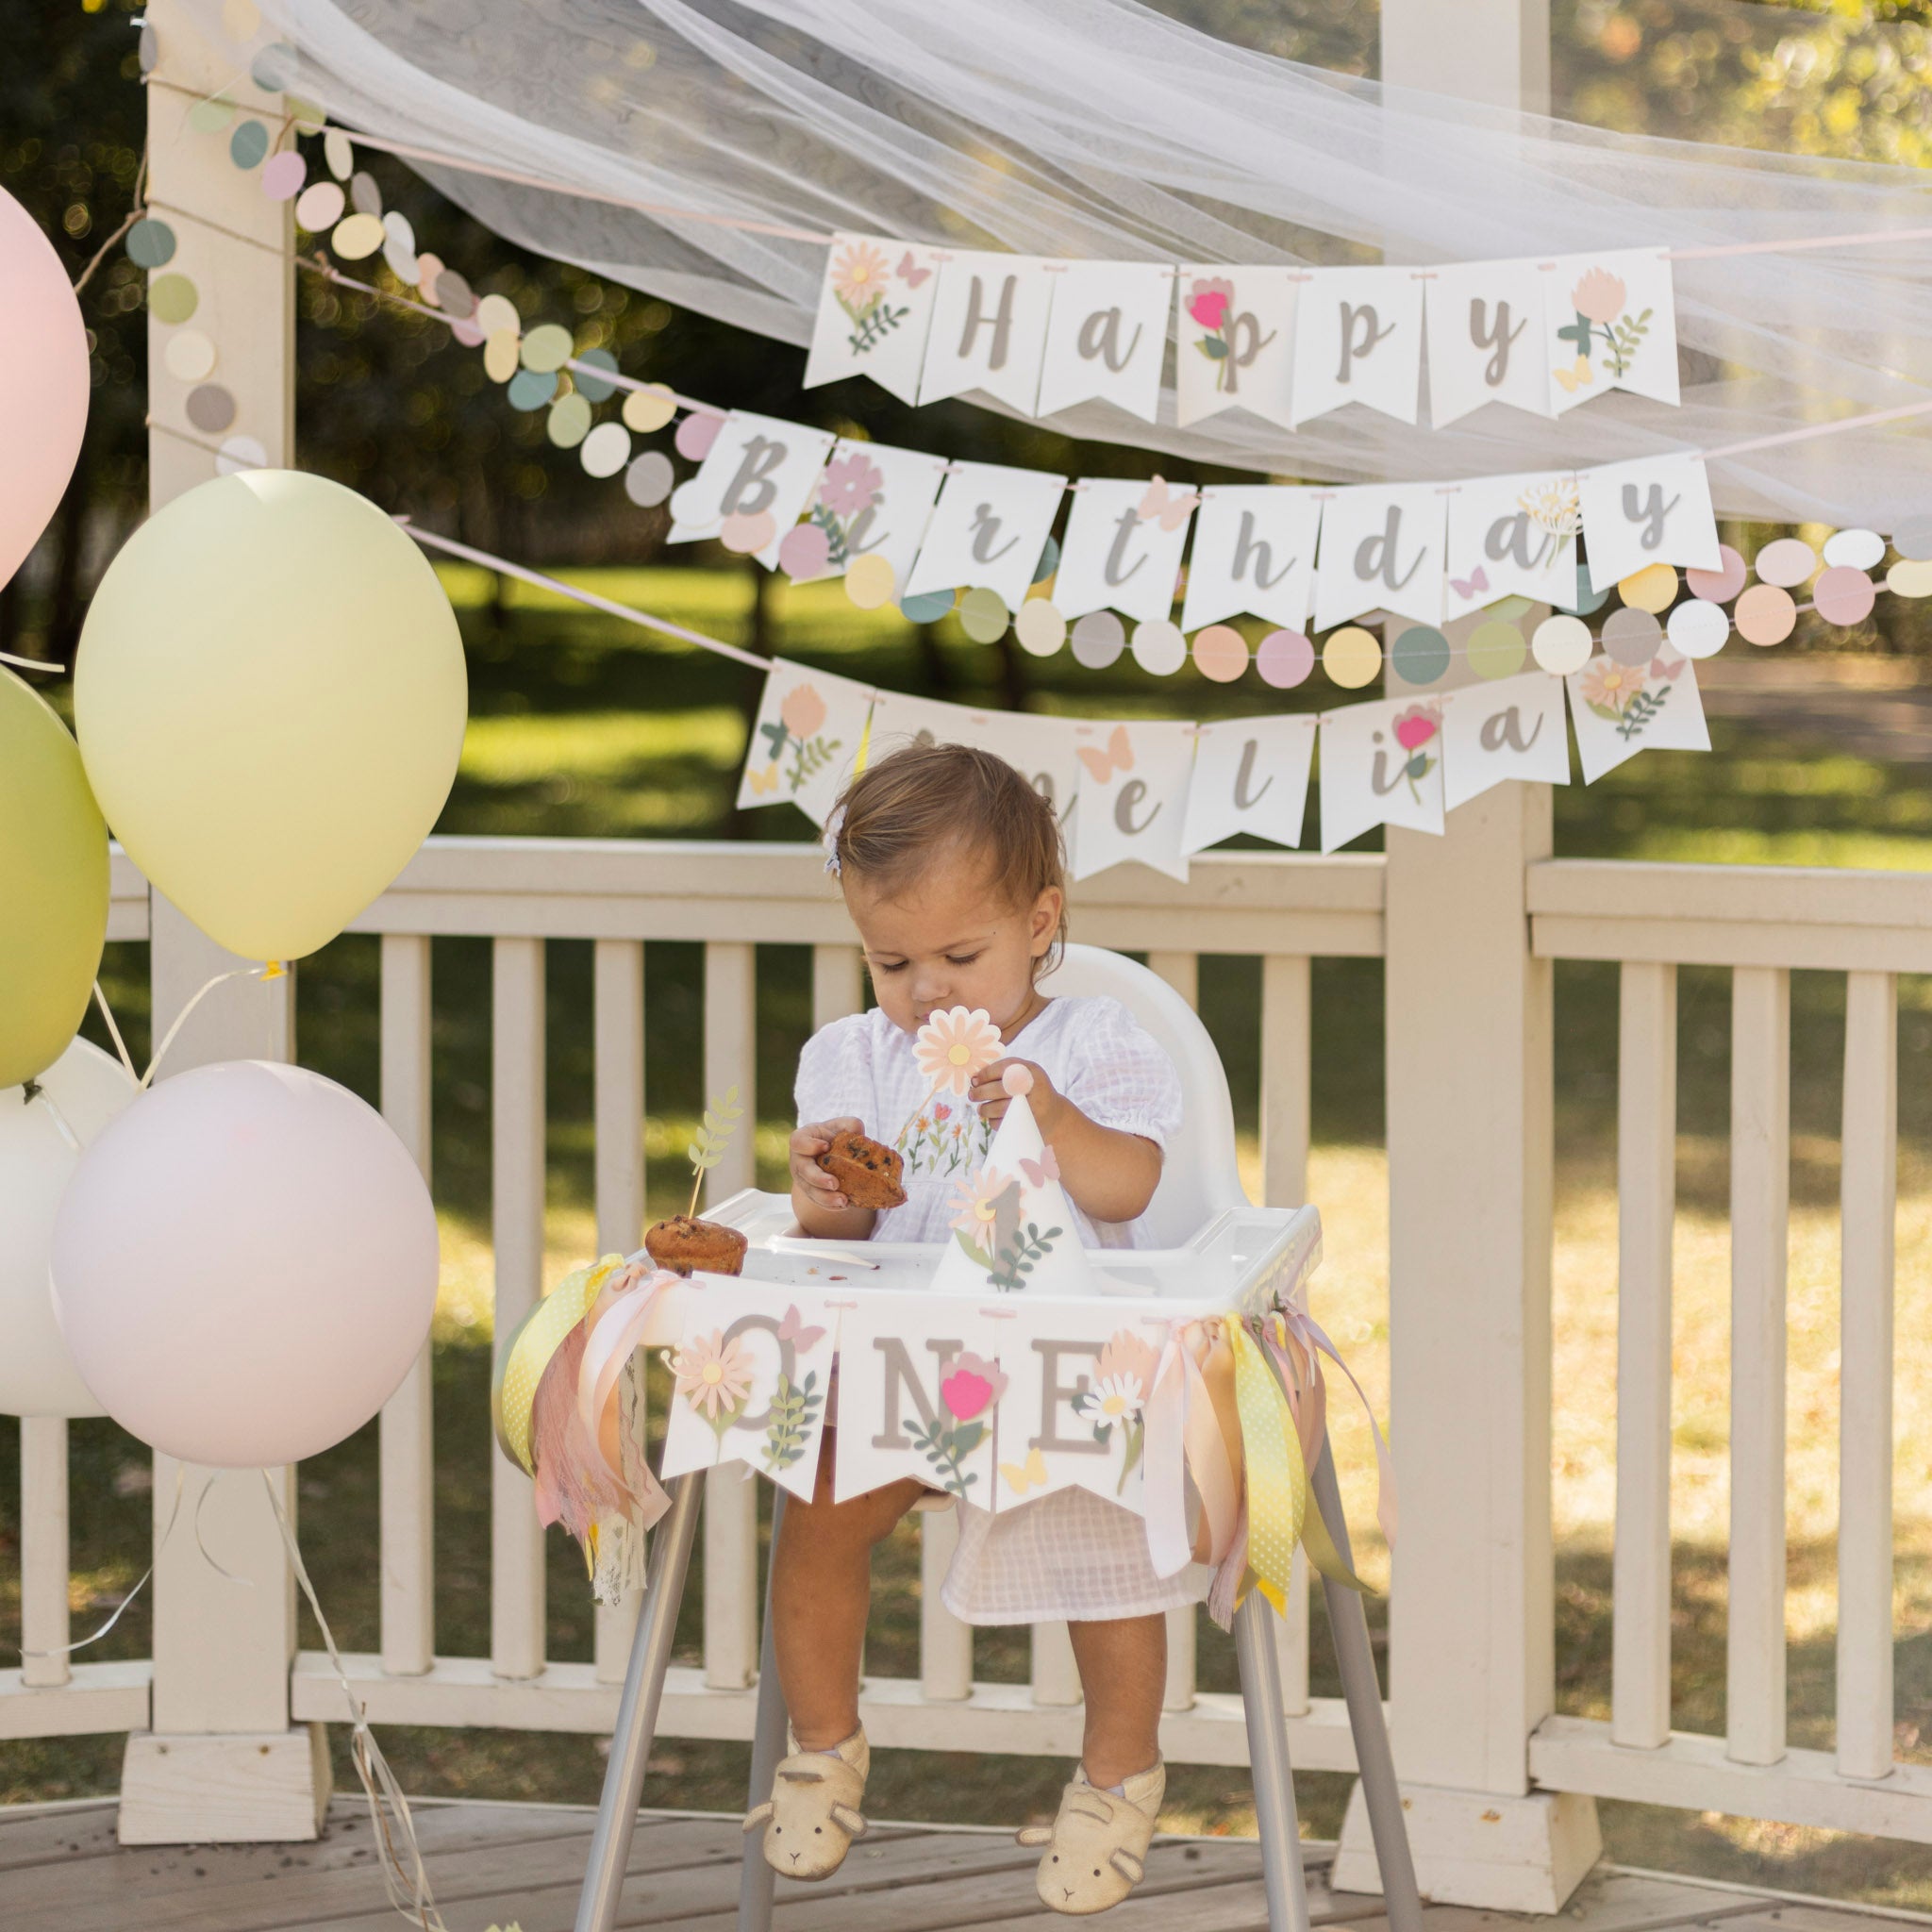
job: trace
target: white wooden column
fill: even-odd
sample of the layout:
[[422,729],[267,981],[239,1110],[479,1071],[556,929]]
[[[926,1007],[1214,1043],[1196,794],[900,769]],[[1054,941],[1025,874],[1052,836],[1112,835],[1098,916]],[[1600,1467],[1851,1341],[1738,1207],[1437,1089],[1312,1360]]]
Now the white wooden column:
[[[119,1825],[123,1842],[178,1842],[314,1838],[328,1792],[328,1769],[321,1726],[290,1726],[288,1684],[296,1634],[292,1577],[269,1503],[253,1474],[181,1469],[182,1511],[242,1583],[226,1580],[200,1556],[194,1536],[175,1534],[158,1554],[155,1579],[153,1732],[131,1737],[124,1765]],[[238,403],[235,429],[258,439],[273,466],[291,462],[293,452],[293,308],[291,208],[262,197],[256,175],[233,167],[224,141],[194,134],[184,125],[194,95],[225,86],[242,109],[274,117],[277,101],[254,90],[228,47],[203,41],[181,0],[154,0],[147,10],[162,52],[156,76],[190,92],[149,88],[148,192],[179,238],[172,268],[192,277],[200,294],[194,325],[220,345],[220,378]],[[209,994],[175,1041],[160,1077],[227,1058],[293,1058],[292,981],[237,980]],[[207,979],[238,964],[157,894],[152,907],[153,1010],[157,1041]],[[151,506],[156,509],[214,475],[213,455],[156,427],[149,440]],[[167,374],[160,356],[168,331],[151,323],[149,410],[156,424],[187,430],[184,385]],[[178,1465],[158,1455],[154,1496],[157,1537],[174,1511]],[[292,1471],[271,1473],[292,1521],[295,1498]]]

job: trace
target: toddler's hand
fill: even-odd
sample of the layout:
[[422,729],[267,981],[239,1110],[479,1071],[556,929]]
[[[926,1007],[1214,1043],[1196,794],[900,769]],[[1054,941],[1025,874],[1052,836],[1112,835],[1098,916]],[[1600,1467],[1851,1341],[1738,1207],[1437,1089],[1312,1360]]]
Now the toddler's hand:
[[1024,1092],[1043,1139],[1050,1141],[1054,1127],[1067,1103],[1058,1092],[1044,1070],[1036,1063],[1010,1057],[991,1064],[978,1075],[970,1091],[970,1098],[978,1106],[983,1118],[995,1124],[1004,1117],[1011,1097],[1004,1082],[1008,1069],[1024,1069],[1031,1083]]
[[789,1139],[790,1170],[794,1188],[806,1190],[805,1198],[814,1206],[833,1212],[851,1206],[833,1176],[818,1165],[816,1157],[828,1149],[837,1136],[845,1132],[863,1133],[863,1123],[850,1117],[801,1125]]

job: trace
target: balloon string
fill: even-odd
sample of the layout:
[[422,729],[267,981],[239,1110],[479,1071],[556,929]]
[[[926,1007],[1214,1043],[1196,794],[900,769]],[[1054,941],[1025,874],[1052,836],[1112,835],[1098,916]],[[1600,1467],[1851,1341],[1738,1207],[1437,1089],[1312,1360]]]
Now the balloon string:
[[203,1532],[203,1514],[208,1501],[223,1476],[228,1473],[225,1469],[216,1469],[204,1485],[197,1499],[192,1519],[192,1528],[196,1547],[203,1559],[213,1571],[226,1581],[247,1588],[255,1588],[255,1579],[238,1574],[217,1560],[210,1552]]
[[69,1656],[102,1640],[112,1630],[153,1576],[180,1515],[186,1467],[177,1462],[175,1466],[175,1488],[168,1522],[155,1546],[152,1558],[147,1569],[105,1622],[90,1636],[55,1649],[43,1650],[18,1649],[18,1654],[24,1657],[43,1658]]
[[0,651],[0,662],[25,669],[46,674],[56,674],[65,670],[65,665],[50,661],[30,659],[6,653]]
[[282,970],[278,964],[271,962],[260,966],[234,969],[211,977],[196,991],[175,1020],[153,1056],[146,1073],[139,1081],[139,1091],[145,1091],[154,1080],[163,1059],[186,1022],[208,993],[225,982],[241,977],[268,978],[280,976]]
[[140,1076],[108,1001],[98,976],[93,983],[94,996],[114,1046],[127,1074],[140,1085]]
[[29,1082],[27,1090],[28,1102],[36,1102],[45,1108],[61,1136],[77,1155],[83,1151],[82,1144],[62,1112],[44,1087],[36,1082]]
[[260,1473],[293,1571],[316,1622],[334,1672],[352,1714],[352,1757],[369,1803],[379,1849],[382,1874],[391,1906],[410,1924],[426,1932],[448,1932],[434,1902],[408,1805],[367,1724],[364,1708],[356,1696],[269,1471]]

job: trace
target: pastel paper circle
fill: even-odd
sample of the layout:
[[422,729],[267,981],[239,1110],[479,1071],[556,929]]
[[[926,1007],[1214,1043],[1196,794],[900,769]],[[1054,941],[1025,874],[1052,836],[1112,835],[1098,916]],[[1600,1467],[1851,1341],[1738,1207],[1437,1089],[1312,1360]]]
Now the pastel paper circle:
[[[1068,625],[1057,607],[1047,597],[1026,599],[1014,622],[1015,636],[1023,648],[1036,657],[1049,657],[1058,652],[1067,641]],[[907,608],[909,615],[910,603],[917,600],[909,600]]]
[[1032,574],[1031,582],[1037,585],[1046,580],[1057,570],[1060,556],[1060,548],[1057,539],[1049,535],[1043,545],[1042,550]]
[[571,332],[558,324],[541,324],[526,332],[522,339],[521,355],[525,368],[540,373],[555,372],[573,357],[574,341]]
[[1887,574],[1887,586],[1892,592],[1907,599],[1913,599],[1932,595],[1932,559],[1906,559],[1892,564]]
[[259,120],[249,119],[240,124],[231,134],[229,144],[230,158],[235,166],[244,171],[252,170],[262,163],[268,153],[270,142],[268,129]]
[[1601,641],[1604,653],[1617,663],[1631,667],[1647,664],[1655,655],[1662,634],[1662,628],[1655,615],[1645,609],[1624,607],[1610,613],[1602,625]]
[[1426,686],[1436,683],[1446,672],[1450,662],[1451,651],[1448,640],[1441,629],[1427,625],[1414,625],[1404,630],[1395,640],[1390,651],[1390,662],[1404,681],[1412,686]]
[[1721,568],[1716,571],[1690,568],[1686,571],[1686,583],[1694,597],[1720,604],[1728,602],[1742,590],[1747,579],[1747,568],[1741,555],[1731,545],[1720,544]]
[[325,131],[324,138],[324,152],[326,164],[331,174],[340,181],[347,181],[354,171],[354,150],[348,136],[341,128],[331,128]]
[[439,279],[447,270],[440,258],[432,253],[419,253],[417,284],[419,292],[426,303],[433,305],[438,303],[437,286]]
[[1495,600],[1484,608],[1485,614],[1499,621],[1512,624],[1529,612],[1534,607],[1534,601],[1529,597],[1518,595],[1506,595]]
[[1659,613],[1669,608],[1676,594],[1678,580],[1675,569],[1666,562],[1649,565],[1619,581],[1617,588],[1624,606],[1652,613]]
[[420,271],[411,230],[407,219],[399,213],[393,211],[383,217],[385,238],[381,250],[383,258],[404,286],[413,285]]
[[[877,609],[890,602],[897,587],[895,572],[887,558],[874,552],[856,558],[844,574],[844,586],[849,601],[861,609]],[[707,417],[701,420],[715,424],[718,419]]]
[[1467,642],[1467,660],[1475,675],[1488,679],[1512,675],[1523,668],[1526,656],[1526,644],[1521,630],[1512,624],[1491,619],[1475,626]]
[[476,327],[472,320],[464,318],[452,318],[449,325],[453,341],[463,347],[474,348],[481,345],[485,339],[482,331]]
[[[901,612],[908,622],[921,625],[935,622],[944,617],[953,609],[957,601],[957,592],[950,590],[937,590],[904,598],[900,605]],[[1024,619],[1026,607],[1023,607],[1020,622],[1016,623],[1016,632],[1024,645],[1025,641]],[[1065,624],[1061,622],[1062,641]]]
[[234,102],[219,97],[210,97],[199,101],[191,108],[188,117],[190,126],[195,132],[203,134],[219,133],[231,123],[237,110]]
[[[297,63],[296,50],[285,41],[263,46],[255,56],[250,68],[251,80],[265,92],[282,92],[293,76]],[[228,5],[239,14],[255,14],[254,24],[234,35],[236,39],[246,41],[260,27],[259,12],[249,0],[228,0]]]
[[166,223],[154,217],[144,217],[130,227],[125,241],[126,256],[139,267],[148,270],[160,268],[172,259],[176,251],[177,242],[174,229]]
[[244,435],[228,438],[222,443],[217,453],[215,467],[218,475],[223,475],[265,468],[268,460],[265,448],[258,439]]
[[193,315],[198,306],[198,291],[192,279],[177,272],[159,276],[151,283],[148,293],[148,307],[156,321],[172,325],[185,323]]
[[164,361],[170,375],[182,382],[196,383],[212,371],[216,356],[215,345],[209,338],[199,331],[182,330],[169,338],[164,353]]
[[777,533],[775,519],[768,509],[755,512],[737,512],[725,518],[721,527],[720,540],[725,548],[739,554],[751,554],[764,549],[775,540]]
[[326,125],[326,112],[319,104],[304,96],[291,92],[285,92],[283,108],[298,132],[306,136],[311,136],[322,131]]
[[1728,640],[1730,629],[1729,614],[1716,602],[1693,598],[1683,603],[1671,612],[1666,627],[1670,642],[1683,657],[1700,659],[1715,656]]
[[555,374],[519,370],[508,385],[507,397],[511,407],[523,411],[533,411],[547,405],[556,393],[558,381]]
[[1739,635],[1752,645],[1773,646],[1788,639],[1795,626],[1796,607],[1787,589],[1760,582],[1744,591],[1734,608],[1734,620]]
[[979,587],[968,591],[958,608],[960,625],[970,639],[980,643],[993,643],[1006,634],[1009,620],[1006,605],[998,592],[988,588]]
[[670,509],[674,520],[683,523],[696,523],[702,521],[705,513],[698,503],[694,478],[688,478],[670,493]]
[[372,175],[365,170],[353,173],[348,185],[350,206],[357,211],[378,217],[384,212],[379,188]]
[[508,382],[518,372],[520,366],[518,338],[514,331],[501,329],[488,335],[484,346],[484,366],[486,374],[491,380],[501,383]]
[[1270,631],[1261,641],[1256,651],[1256,669],[1263,682],[1274,689],[1293,689],[1304,683],[1312,672],[1316,656],[1312,644],[1304,633],[1288,627]]
[[615,392],[616,384],[588,372],[592,368],[608,370],[614,375],[618,369],[616,359],[608,350],[591,347],[575,358],[578,367],[573,372],[576,389],[592,404],[603,402]]
[[[391,210],[381,216],[387,241],[407,251],[413,257],[415,250],[415,240],[412,224],[401,210]],[[414,275],[404,279],[414,281]]]
[[1345,625],[1332,633],[1324,643],[1322,655],[1324,669],[1331,681],[1343,689],[1359,689],[1372,681],[1381,669],[1382,652],[1379,641],[1371,632],[1357,625]]
[[1558,675],[1566,675],[1581,669],[1592,655],[1594,645],[1590,627],[1574,615],[1553,614],[1541,622],[1532,636],[1531,648],[1536,662],[1544,672]]
[[298,225],[308,232],[317,233],[332,227],[342,214],[346,204],[343,191],[338,182],[327,180],[313,182],[301,192],[295,201],[294,217]]
[[650,508],[663,503],[674,486],[675,474],[671,459],[660,451],[648,451],[632,460],[625,472],[625,487],[627,497],[640,507]]
[[466,318],[472,316],[476,307],[476,300],[466,279],[454,269],[439,268],[434,284],[436,304],[450,317]]
[[691,460],[701,462],[709,452],[723,425],[723,416],[708,411],[693,411],[680,420],[674,440],[677,452]]
[[488,337],[506,332],[520,340],[522,331],[522,318],[514,303],[502,293],[490,293],[480,297],[473,319]]
[[1892,532],[1892,545],[1907,561],[1932,561],[1932,514],[1920,513],[1901,521]]
[[1829,566],[1820,575],[1811,591],[1815,609],[1829,624],[1843,626],[1859,624],[1872,613],[1875,598],[1875,587],[1865,570],[1847,564]]
[[1111,610],[1104,609],[1084,614],[1074,623],[1072,632],[1072,649],[1075,661],[1088,670],[1107,669],[1119,658],[1124,646],[1124,630],[1121,619]]
[[1573,598],[1555,600],[1577,615],[1586,616],[1592,614],[1604,606],[1609,595],[1607,588],[1600,591],[1592,589],[1587,563],[1579,562],[1576,567],[1576,587]]
[[337,226],[330,237],[330,244],[337,254],[346,260],[361,260],[372,255],[384,244],[385,233],[380,218],[373,213],[358,212],[346,216]]
[[1188,641],[1180,627],[1168,619],[1141,621],[1135,626],[1131,641],[1131,651],[1136,663],[1147,674],[1162,676],[1173,675],[1185,664],[1188,655]]
[[1886,548],[1885,540],[1875,531],[1862,527],[1851,527],[1835,532],[1823,546],[1824,560],[1827,566],[1846,566],[1869,571],[1883,561]]
[[234,424],[238,407],[230,391],[217,384],[204,384],[191,391],[184,407],[191,425],[208,434],[222,434]]
[[584,441],[590,429],[591,419],[591,406],[580,392],[573,391],[558,398],[550,410],[546,425],[546,434],[552,444],[560,448],[575,448]]
[[1818,567],[1818,558],[1809,544],[1797,537],[1775,540],[1757,553],[1754,567],[1761,584],[1789,589],[1805,583]]
[[620,422],[605,422],[591,429],[582,443],[579,454],[582,466],[587,474],[596,478],[608,478],[624,470],[629,459],[631,445],[629,434]]
[[263,194],[270,200],[278,202],[290,200],[301,192],[307,179],[308,165],[304,157],[295,149],[289,149],[271,157],[263,168],[260,184]]
[[623,421],[631,430],[643,434],[651,433],[664,426],[675,414],[676,406],[671,391],[663,385],[648,385],[628,392],[622,407]]
[[144,22],[140,32],[138,43],[138,59],[140,72],[144,75],[152,72],[158,62],[160,49],[158,36],[152,24]]
[[[824,574],[829,566],[829,538],[824,526],[816,523],[808,522],[795,525],[780,541],[777,556],[779,567],[794,579],[810,579]],[[593,436],[613,427],[627,437],[621,425],[606,424]]]
[[1203,675],[1215,682],[1231,683],[1241,678],[1247,669],[1250,655],[1247,643],[1241,632],[1230,625],[1215,625],[1201,629],[1193,639],[1192,653],[1196,668]]

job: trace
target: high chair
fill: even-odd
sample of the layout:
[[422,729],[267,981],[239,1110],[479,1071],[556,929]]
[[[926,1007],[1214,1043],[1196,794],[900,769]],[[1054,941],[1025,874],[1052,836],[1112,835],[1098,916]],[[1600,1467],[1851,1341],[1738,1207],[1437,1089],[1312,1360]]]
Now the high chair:
[[[1214,1214],[1248,1205],[1239,1178],[1232,1107],[1221,1061],[1205,1026],[1186,1001],[1155,974],[1117,952],[1071,944],[1041,988],[1054,996],[1109,995],[1121,1001],[1169,1054],[1182,1079],[1184,1116],[1146,1216],[1158,1247],[1180,1246]],[[653,1540],[645,1595],[624,1687],[575,1932],[612,1932],[694,1533],[704,1477],[697,1472],[671,1483],[672,1506]],[[1257,1590],[1235,1612],[1234,1624],[1271,1932],[1308,1932],[1309,1924],[1272,1611]],[[1421,1932],[1421,1908],[1362,1601],[1356,1592],[1324,1577],[1323,1586],[1391,1932]],[[775,1666],[768,1571],[748,1804],[765,1799],[787,1744],[787,1717]],[[741,1880],[738,1932],[770,1932],[775,1874],[763,1859],[757,1834],[748,1836]],[[1353,1561],[1326,1436],[1310,1474],[1310,1492],[1344,1561]],[[773,1489],[772,1543],[775,1547],[787,1496]]]

